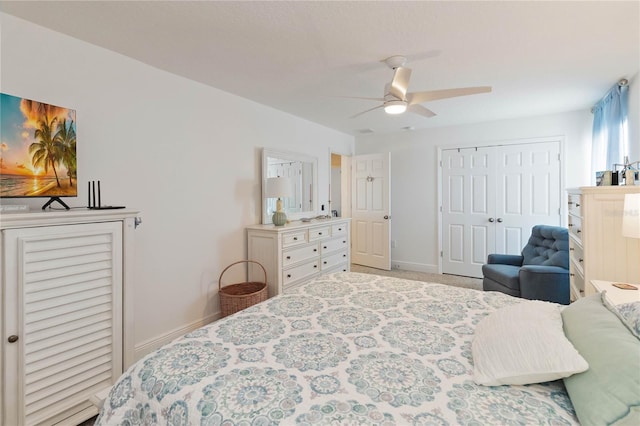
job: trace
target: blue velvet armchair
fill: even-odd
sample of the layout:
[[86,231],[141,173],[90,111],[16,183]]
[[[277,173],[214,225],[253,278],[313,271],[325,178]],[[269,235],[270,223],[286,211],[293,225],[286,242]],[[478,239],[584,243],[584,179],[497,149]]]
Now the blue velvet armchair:
[[569,256],[568,229],[560,227],[543,225],[537,225],[532,228],[532,233],[527,244],[519,255],[489,254],[487,264],[482,266],[483,276],[483,291],[499,291],[510,295],[527,299],[548,301],[563,304],[569,304],[570,300],[569,273]]

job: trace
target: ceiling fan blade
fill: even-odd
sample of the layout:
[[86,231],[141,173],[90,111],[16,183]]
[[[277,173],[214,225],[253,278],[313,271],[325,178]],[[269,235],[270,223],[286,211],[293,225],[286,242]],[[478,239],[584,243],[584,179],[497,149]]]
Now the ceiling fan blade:
[[382,98],[364,97],[346,96],[337,96],[335,97],[350,99],[354,99],[367,100],[383,102],[385,100]]
[[440,90],[410,93],[407,94],[407,101],[412,105],[430,101],[455,97],[491,92],[492,88],[489,86],[482,86],[478,87],[472,87]]
[[385,105],[382,104],[375,107],[361,112],[354,115],[348,118],[352,119],[374,110],[381,108]]
[[411,74],[411,69],[402,67],[396,67],[394,74],[393,79],[390,86],[389,93],[395,97],[401,100],[405,100]]
[[425,117],[430,118],[436,115],[436,113],[435,113],[429,109],[421,105],[418,104],[408,105],[407,111],[421,115]]

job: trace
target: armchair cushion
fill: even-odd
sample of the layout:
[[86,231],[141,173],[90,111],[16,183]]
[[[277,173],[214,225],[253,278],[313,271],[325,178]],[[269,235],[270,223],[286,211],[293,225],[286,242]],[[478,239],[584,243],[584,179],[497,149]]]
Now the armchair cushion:
[[519,276],[520,266],[504,264],[484,264],[482,270],[484,277],[499,283],[508,288],[518,291],[520,290],[520,281]]
[[522,251],[523,261],[523,265],[536,265],[557,266],[569,269],[569,258],[568,251],[569,247],[568,238],[568,231],[566,228],[543,225],[537,225],[532,228],[532,233],[527,244]]
[[521,255],[496,254],[489,254],[487,263],[492,264],[501,264],[517,266],[522,266],[524,257]]

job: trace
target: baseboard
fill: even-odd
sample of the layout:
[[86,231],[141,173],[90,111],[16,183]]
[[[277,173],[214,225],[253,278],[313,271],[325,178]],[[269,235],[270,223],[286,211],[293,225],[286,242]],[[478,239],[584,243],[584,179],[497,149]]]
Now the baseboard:
[[134,351],[135,362],[136,361],[166,344],[186,334],[212,322],[220,318],[221,313],[217,312],[199,320],[173,330],[168,333],[146,341],[135,346]]
[[436,265],[423,264],[419,263],[406,262],[391,260],[392,269],[412,271],[417,272],[431,273],[438,274],[438,266]]

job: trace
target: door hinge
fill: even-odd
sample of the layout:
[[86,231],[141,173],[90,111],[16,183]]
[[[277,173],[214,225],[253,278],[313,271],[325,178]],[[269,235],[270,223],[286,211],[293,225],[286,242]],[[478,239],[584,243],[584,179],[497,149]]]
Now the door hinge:
[[557,155],[558,162],[559,161],[561,160],[561,156],[559,152]]
[[439,208],[440,213],[441,212],[443,211],[442,206],[439,207]]
[[440,257],[443,257],[443,251],[440,251]]
[[442,160],[439,161],[439,166],[442,167]]

